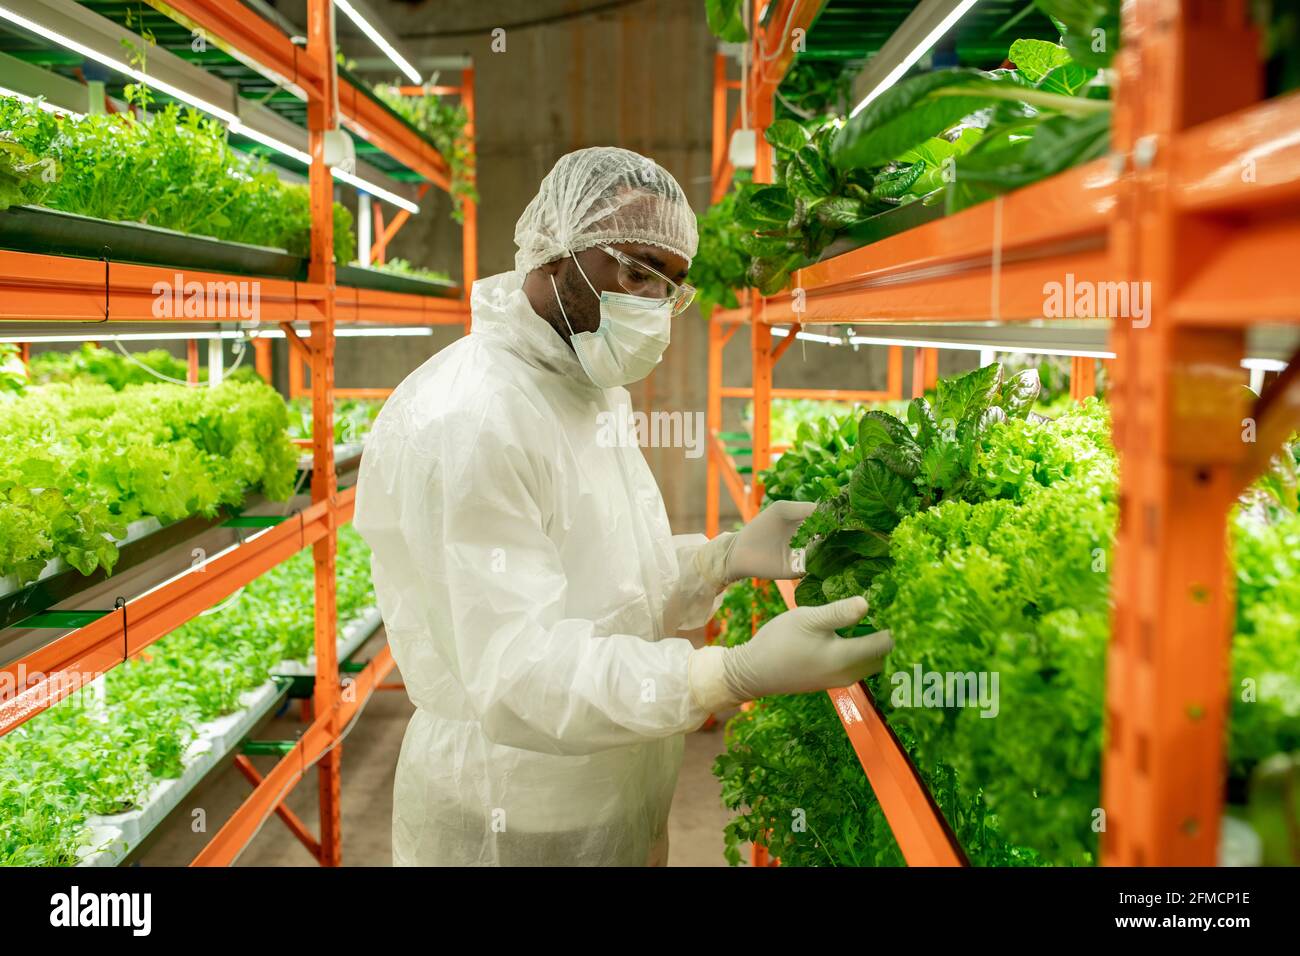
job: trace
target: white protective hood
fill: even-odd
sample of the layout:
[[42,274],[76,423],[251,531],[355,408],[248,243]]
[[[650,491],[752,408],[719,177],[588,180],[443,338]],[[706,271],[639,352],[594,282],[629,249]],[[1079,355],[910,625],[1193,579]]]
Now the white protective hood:
[[354,523],[373,550],[373,579],[392,650],[416,711],[408,728],[397,768],[393,822],[395,863],[433,865],[507,864],[640,865],[663,839],[686,734],[707,718],[688,690],[689,641],[671,635],[705,623],[722,582],[702,580],[692,560],[705,536],[672,536],[659,490],[639,448],[598,442],[600,414],[630,400],[626,390],[592,387],[569,347],[530,307],[517,272],[477,281],[472,289],[472,334],[438,353],[408,377],[388,399],[365,445]]

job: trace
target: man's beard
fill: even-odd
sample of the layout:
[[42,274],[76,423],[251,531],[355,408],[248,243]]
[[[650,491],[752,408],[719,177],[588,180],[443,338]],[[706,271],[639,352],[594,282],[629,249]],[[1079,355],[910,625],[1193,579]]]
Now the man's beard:
[[563,313],[553,294],[546,311],[542,316],[567,342],[570,337],[570,325],[574,334],[599,328],[599,301],[586,281],[579,272],[577,267],[570,262],[555,279],[555,286],[563,303]]

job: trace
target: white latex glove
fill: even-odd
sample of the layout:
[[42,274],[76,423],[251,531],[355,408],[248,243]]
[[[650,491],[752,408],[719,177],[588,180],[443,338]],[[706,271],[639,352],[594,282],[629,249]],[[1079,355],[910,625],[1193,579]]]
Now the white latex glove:
[[712,712],[769,694],[800,693],[846,686],[880,671],[883,657],[894,647],[892,637],[888,630],[857,638],[840,638],[834,630],[858,623],[869,607],[865,598],[857,596],[820,606],[795,608],[770,620],[745,644],[729,648],[713,646],[697,649],[690,658],[690,687],[699,706]]
[[722,534],[711,540],[698,554],[702,574],[719,588],[743,578],[774,580],[788,579],[803,576],[804,568],[796,566],[794,553],[789,545],[791,537],[816,506],[809,502],[777,501],[765,508],[738,532]]

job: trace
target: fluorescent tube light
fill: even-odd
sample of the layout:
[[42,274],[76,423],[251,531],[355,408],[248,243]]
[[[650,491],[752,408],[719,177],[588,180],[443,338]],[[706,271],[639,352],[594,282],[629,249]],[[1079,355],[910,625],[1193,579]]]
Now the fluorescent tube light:
[[421,85],[423,80],[420,74],[375,27],[370,24],[348,0],[334,0],[335,6],[345,14],[414,84]]
[[0,5],[0,18],[6,19],[18,26],[99,63],[212,115],[229,124],[237,123],[238,119],[228,111],[135,69],[126,63],[101,53],[74,40],[18,14]]
[[334,178],[351,185],[369,194],[382,199],[412,214],[418,214],[420,210],[418,205],[384,188],[332,166],[331,171]]
[[[855,345],[893,345],[920,348],[931,348],[979,352],[990,348],[987,344],[948,342],[932,340],[899,339],[884,337],[855,336],[850,337],[850,342]],[[1104,359],[1115,359],[1115,353],[1109,351],[1065,348],[998,345],[991,348],[995,352],[1016,354],[1085,357]]]
[[963,0],[960,4],[946,17],[914,48],[902,60],[882,81],[857,104],[850,114],[850,118],[855,116],[876,98],[892,86],[975,4],[976,0]]

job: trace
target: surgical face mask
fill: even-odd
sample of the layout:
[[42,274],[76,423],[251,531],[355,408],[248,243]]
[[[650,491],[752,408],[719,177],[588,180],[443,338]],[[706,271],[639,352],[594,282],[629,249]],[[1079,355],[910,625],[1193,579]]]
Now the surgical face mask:
[[562,315],[571,332],[571,341],[578,360],[593,384],[604,389],[626,385],[646,378],[659,362],[670,341],[671,304],[663,300],[610,292],[597,293],[579,265],[579,272],[600,301],[600,324],[597,330],[575,333],[568,319],[553,276],[551,280]]

